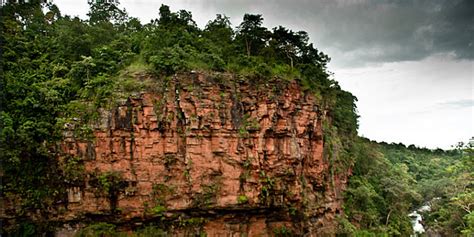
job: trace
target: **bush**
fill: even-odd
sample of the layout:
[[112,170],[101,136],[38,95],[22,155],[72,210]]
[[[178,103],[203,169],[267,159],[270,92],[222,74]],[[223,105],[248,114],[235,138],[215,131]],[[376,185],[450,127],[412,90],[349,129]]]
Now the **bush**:
[[103,223],[101,222],[99,223],[90,225],[83,229],[78,232],[76,236],[79,237],[95,237],[112,236],[116,236],[117,234],[115,225],[107,223]]
[[189,66],[188,63],[190,58],[190,54],[180,47],[176,45],[172,47],[167,47],[161,50],[155,55],[151,56],[149,59],[149,63],[153,66],[155,70],[165,75],[171,75],[177,72],[189,70]]
[[247,196],[243,195],[239,195],[237,199],[237,203],[240,204],[244,204],[249,202],[247,201],[249,201]]

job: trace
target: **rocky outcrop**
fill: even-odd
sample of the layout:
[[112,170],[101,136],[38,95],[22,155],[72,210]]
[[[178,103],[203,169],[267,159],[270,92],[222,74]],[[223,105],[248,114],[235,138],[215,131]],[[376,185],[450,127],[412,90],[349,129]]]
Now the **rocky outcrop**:
[[279,233],[308,234],[331,233],[335,226],[335,217],[341,210],[340,191],[344,189],[348,173],[336,174],[330,170],[329,161],[324,154],[322,122],[327,118],[319,102],[309,93],[305,93],[297,83],[276,79],[267,83],[242,80],[231,75],[209,75],[193,73],[161,81],[155,89],[132,96],[110,109],[101,109],[99,117],[93,125],[93,139],[78,139],[72,131],[74,125],[65,132],[66,138],[62,144],[63,160],[77,157],[84,166],[84,177],[77,182],[69,184],[67,206],[57,220],[67,223],[78,223],[82,221],[111,221],[124,228],[131,228],[151,222],[158,223],[176,235],[204,232],[209,236],[235,236],[242,233],[251,236],[264,236]]

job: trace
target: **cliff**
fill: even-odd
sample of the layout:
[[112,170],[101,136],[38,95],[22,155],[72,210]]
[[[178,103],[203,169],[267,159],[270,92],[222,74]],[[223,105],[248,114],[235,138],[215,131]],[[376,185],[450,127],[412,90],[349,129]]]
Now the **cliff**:
[[[325,154],[322,123],[328,119],[326,113],[314,96],[304,92],[298,82],[275,79],[266,83],[243,80],[228,74],[209,75],[197,73],[179,75],[159,82],[153,90],[143,91],[118,102],[112,107],[99,109],[100,113],[91,125],[91,134],[86,138],[77,136],[79,120],[65,125],[64,140],[61,144],[61,163],[68,164],[75,160],[82,174],[68,181],[67,200],[55,220],[66,224],[60,235],[68,236],[85,223],[103,221],[111,222],[124,229],[133,229],[148,223],[156,223],[174,235],[186,235],[205,233],[209,236],[233,236],[241,233],[250,236],[266,236],[280,233],[305,234],[333,233],[336,223],[335,218],[341,211],[342,198],[340,193],[345,187],[348,171],[336,174],[330,170],[329,159]],[[145,75],[139,75],[136,80],[157,80]]]

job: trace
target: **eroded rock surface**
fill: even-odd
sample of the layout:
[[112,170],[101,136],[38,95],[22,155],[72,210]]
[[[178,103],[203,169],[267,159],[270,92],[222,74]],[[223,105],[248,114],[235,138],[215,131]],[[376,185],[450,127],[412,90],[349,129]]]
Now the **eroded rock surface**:
[[[70,132],[63,142],[62,149],[66,155],[80,157],[84,163],[86,174],[83,183],[69,189],[67,210],[60,216],[63,221],[81,220],[87,218],[108,220],[131,227],[148,222],[167,222],[171,232],[177,235],[186,235],[197,229],[209,236],[237,236],[242,233],[251,236],[267,236],[284,230],[297,235],[306,234],[331,233],[335,226],[335,216],[342,210],[340,192],[344,189],[347,174],[337,175],[329,170],[329,162],[324,154],[322,122],[326,119],[325,111],[311,94],[303,92],[298,83],[276,80],[268,84],[247,82],[234,78],[230,75],[217,77],[200,74],[178,75],[153,92],[144,92],[133,96],[111,109],[101,109],[100,117],[93,127],[94,139],[77,139]],[[120,177],[117,188],[112,194],[99,190],[97,183],[101,177],[112,172]]]

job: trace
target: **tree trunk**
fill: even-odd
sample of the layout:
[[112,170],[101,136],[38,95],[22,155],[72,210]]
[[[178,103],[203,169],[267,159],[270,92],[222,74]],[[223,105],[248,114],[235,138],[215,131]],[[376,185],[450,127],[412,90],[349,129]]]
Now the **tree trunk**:
[[385,225],[387,226],[389,221],[389,219],[392,211],[391,208],[387,216]]
[[245,42],[246,42],[246,46],[247,56],[250,57],[250,46],[251,46],[249,41],[246,39]]
[[293,58],[288,50],[286,50],[286,55],[289,59],[290,61],[290,65],[293,70]]

